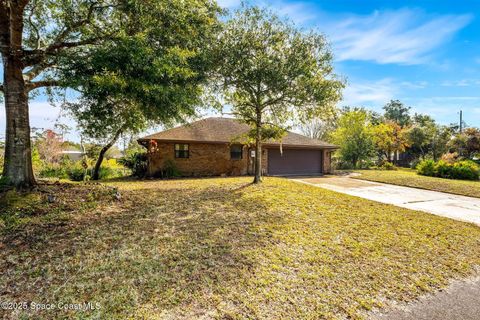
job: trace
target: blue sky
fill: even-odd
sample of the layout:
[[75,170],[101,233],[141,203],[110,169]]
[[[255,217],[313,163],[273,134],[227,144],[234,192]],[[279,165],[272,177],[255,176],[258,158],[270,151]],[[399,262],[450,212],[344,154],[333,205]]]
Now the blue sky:
[[[412,107],[414,111],[431,115],[440,123],[445,124],[458,121],[458,110],[463,109],[465,122],[471,126],[480,126],[480,1],[389,1],[331,0],[327,1],[257,0],[250,3],[268,7],[279,15],[287,16],[295,23],[305,29],[312,28],[325,34],[331,43],[335,58],[335,65],[337,73],[347,78],[348,84],[344,92],[344,99],[339,105],[364,106],[381,112],[381,107],[391,99],[398,99]],[[52,127],[61,110],[49,105],[44,95],[40,95],[30,102],[31,127],[47,128]],[[233,10],[241,2],[236,0],[219,0],[220,5]],[[5,115],[3,109],[0,115],[0,138],[5,129]],[[61,122],[75,126],[71,120],[65,118]],[[78,140],[73,132],[68,138]]]
[[[410,106],[414,111],[431,115],[440,123],[447,124],[458,120],[458,110],[463,109],[465,121],[471,126],[480,126],[480,18],[477,13],[480,12],[480,1],[362,1],[358,0],[302,1],[272,1],[262,0],[251,2],[262,6],[266,6],[278,14],[290,17],[296,24],[307,29],[312,28],[325,34],[332,45],[337,73],[346,77],[348,82],[341,105],[352,105],[363,106],[380,111],[383,105],[391,99],[398,99]],[[234,9],[241,2],[233,0],[221,0],[220,4]]]

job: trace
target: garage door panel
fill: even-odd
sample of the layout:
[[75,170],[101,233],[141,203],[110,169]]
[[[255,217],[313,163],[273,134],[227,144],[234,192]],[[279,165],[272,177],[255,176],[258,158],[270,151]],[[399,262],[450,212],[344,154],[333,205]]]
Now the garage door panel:
[[279,149],[268,149],[268,173],[272,175],[289,175],[299,174],[318,174],[322,173],[322,150],[294,149],[284,149],[282,155]]

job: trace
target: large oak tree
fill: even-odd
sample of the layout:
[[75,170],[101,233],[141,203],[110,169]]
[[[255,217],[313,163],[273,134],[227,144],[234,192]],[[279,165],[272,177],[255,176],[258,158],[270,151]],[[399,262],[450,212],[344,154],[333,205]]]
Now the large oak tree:
[[[18,187],[34,185],[35,181],[32,168],[28,100],[30,92],[36,89],[55,86],[81,88],[82,72],[92,70],[83,64],[75,62],[85,61],[100,48],[115,45],[119,39],[124,43],[134,39],[130,44],[137,45],[142,35],[147,34],[156,36],[144,39],[143,45],[163,48],[172,60],[183,59],[189,54],[190,64],[201,64],[203,60],[195,55],[196,49],[191,47],[186,49],[174,41],[178,38],[182,41],[188,37],[198,42],[204,40],[203,36],[209,33],[209,29],[215,24],[218,8],[214,2],[207,0],[164,1],[160,0],[143,1],[139,0],[0,0],[0,50],[4,74],[0,89],[5,98],[6,127],[5,163],[2,176],[8,183]],[[175,63],[168,71],[160,67],[154,78],[141,77],[144,66],[153,63],[148,59],[144,59],[138,55],[132,55],[136,60],[130,61],[128,73],[133,76],[138,67],[140,77],[128,85],[131,90],[126,92],[131,98],[143,101],[145,116],[154,116],[161,110],[177,107],[173,102],[178,96],[174,90],[165,90],[165,84],[176,74]],[[156,87],[153,80],[163,77],[164,81]],[[100,67],[98,77],[105,80],[109,75],[102,73]],[[182,87],[182,80],[172,84],[172,88]],[[164,28],[169,31],[154,33]],[[186,103],[186,98],[179,103]]]
[[311,118],[321,116],[331,111],[340,97],[343,84],[333,72],[331,52],[324,36],[315,32],[302,32],[289,22],[278,17],[268,11],[253,7],[246,7],[237,11],[226,24],[218,40],[217,54],[219,65],[217,74],[224,101],[232,106],[232,113],[251,126],[250,136],[255,142],[256,150],[254,183],[261,182],[261,144],[268,139],[280,139],[290,123],[304,122]]

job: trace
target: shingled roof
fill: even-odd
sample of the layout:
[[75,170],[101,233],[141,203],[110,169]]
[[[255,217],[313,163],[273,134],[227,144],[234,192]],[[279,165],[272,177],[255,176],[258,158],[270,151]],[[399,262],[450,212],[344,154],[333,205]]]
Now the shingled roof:
[[[193,122],[189,124],[181,126],[160,132],[138,139],[139,142],[151,140],[174,142],[192,142],[215,143],[227,143],[231,142],[236,138],[247,132],[250,128],[247,124],[243,123],[236,119],[228,118],[212,117]],[[286,136],[282,139],[282,146],[296,146],[320,148],[337,148],[336,146],[319,140],[310,138],[293,132],[288,132]],[[270,141],[264,145],[280,145],[279,141]]]

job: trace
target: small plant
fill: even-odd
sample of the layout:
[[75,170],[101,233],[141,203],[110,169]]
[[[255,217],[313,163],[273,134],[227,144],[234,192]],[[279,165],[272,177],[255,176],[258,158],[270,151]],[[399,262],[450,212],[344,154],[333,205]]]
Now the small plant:
[[68,169],[69,165],[51,164],[43,164],[41,170],[40,168],[39,177],[44,178],[50,178],[67,179],[69,178]]
[[382,170],[397,170],[397,167],[392,163],[388,161],[384,161],[380,164],[379,169]]
[[177,177],[181,175],[181,174],[176,165],[175,162],[170,159],[169,159],[165,161],[162,171],[162,177],[167,178]]

